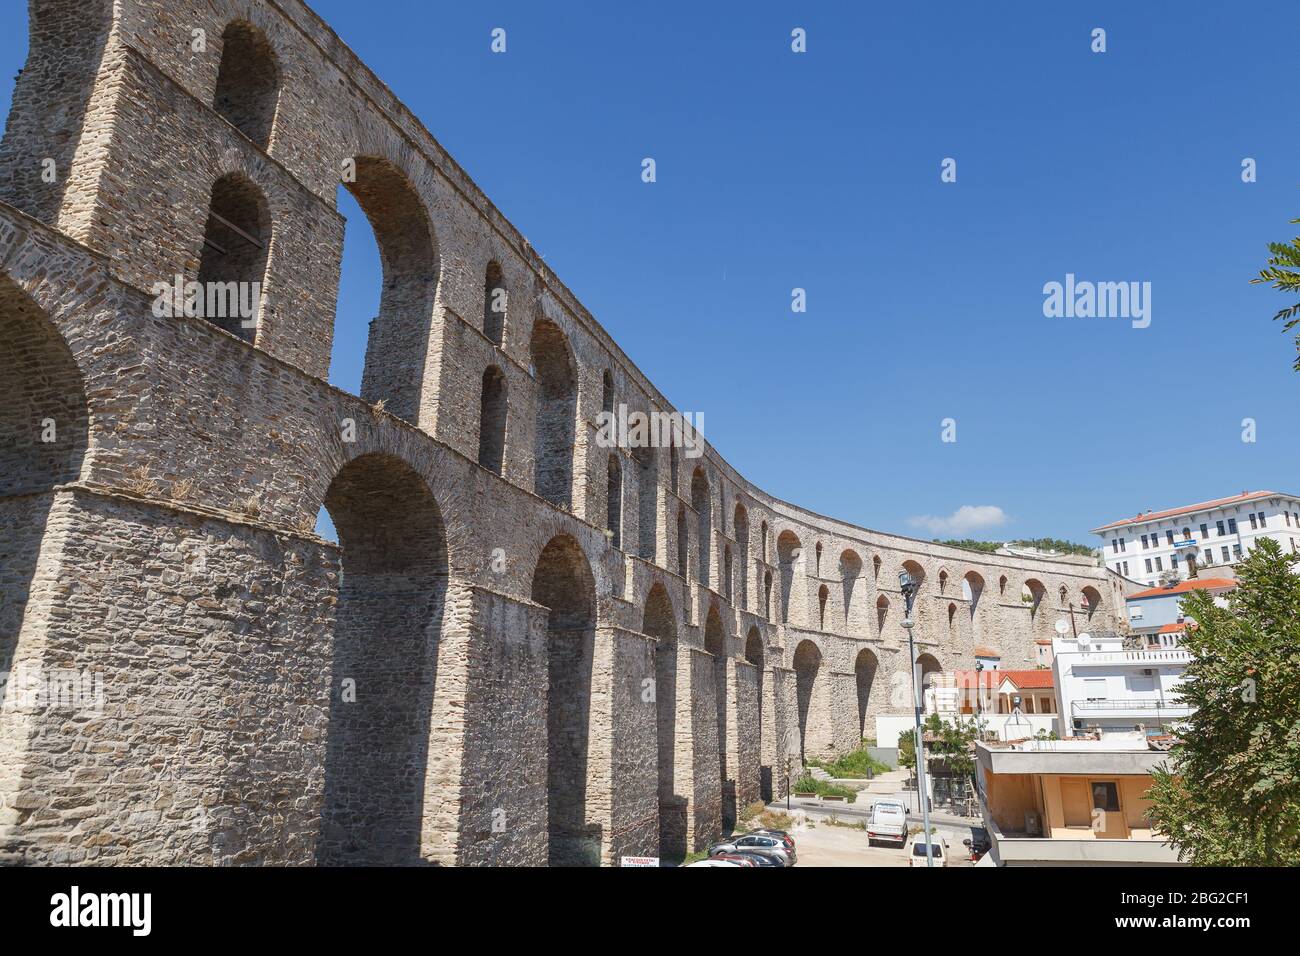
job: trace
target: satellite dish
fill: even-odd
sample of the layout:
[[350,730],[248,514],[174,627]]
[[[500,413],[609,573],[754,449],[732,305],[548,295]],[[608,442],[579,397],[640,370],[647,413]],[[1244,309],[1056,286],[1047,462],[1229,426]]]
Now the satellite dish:
[[1055,629],[1058,634],[1064,636],[1070,629],[1069,623],[1064,619],[1059,619],[1055,624]]
[[1077,642],[1080,648],[1086,649],[1090,647],[1092,642],[1091,634],[1084,632],[1086,633],[1080,633],[1077,637]]

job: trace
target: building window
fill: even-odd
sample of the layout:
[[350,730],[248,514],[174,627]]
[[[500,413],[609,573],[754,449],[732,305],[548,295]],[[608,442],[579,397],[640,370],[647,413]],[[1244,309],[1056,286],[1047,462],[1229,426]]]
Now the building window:
[[[1111,544],[1112,546],[1112,552],[1117,554],[1119,550],[1118,543],[1118,538],[1112,540]],[[1288,525],[1289,523],[1289,516],[1288,518]]]
[[1225,536],[1225,529],[1224,522],[1221,520],[1216,522],[1216,528],[1218,536]]
[[1228,518],[1228,530],[1230,534],[1236,534],[1238,531],[1236,518]]
[[1122,537],[1119,539],[1120,549],[1121,553],[1126,551],[1126,540]]
[[1206,548],[1204,554],[1205,555],[1204,559],[1207,566],[1213,563],[1213,554],[1212,549]]
[[1222,556],[1222,560],[1226,563],[1230,560],[1229,553],[1229,548],[1226,546],[1222,546],[1221,549]]
[[1179,561],[1179,557],[1176,553],[1171,556],[1171,568],[1176,570],[1178,566]]
[[1202,539],[1208,538],[1208,528],[1206,524],[1200,524],[1199,528]]
[[1233,549],[1234,559],[1240,560],[1242,556],[1242,548],[1240,544],[1234,544]]
[[1257,517],[1255,513],[1251,513],[1249,516],[1252,531],[1253,530],[1257,530]]
[[1167,542],[1170,546],[1174,544],[1174,533],[1172,529],[1166,530]]
[[1144,559],[1145,565],[1145,570],[1148,574],[1152,572],[1152,562],[1150,558],[1146,558],[1148,559]]
[[1144,534],[1141,537],[1141,545],[1144,550],[1148,548],[1148,536]]
[[1162,572],[1163,568],[1162,558],[1157,556],[1155,559],[1155,569]]

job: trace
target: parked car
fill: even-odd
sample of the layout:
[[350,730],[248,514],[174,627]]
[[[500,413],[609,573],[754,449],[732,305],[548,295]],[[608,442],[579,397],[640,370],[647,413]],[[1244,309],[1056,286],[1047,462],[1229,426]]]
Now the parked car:
[[732,860],[712,857],[685,864],[684,868],[697,867],[740,867],[744,864]]
[[709,855],[712,856],[740,851],[749,851],[777,857],[785,866],[793,866],[796,861],[796,852],[794,848],[786,845],[782,838],[765,834],[749,833],[712,845],[709,850]]
[[[927,867],[926,841],[921,834],[917,834],[910,841],[907,856],[910,867]],[[933,866],[939,867],[948,866],[948,856],[946,840],[937,835],[932,835],[930,839],[931,852],[933,859]]]
[[761,867],[784,867],[785,865],[778,857],[774,856],[766,855],[748,850],[743,850],[733,854],[727,854],[728,858],[739,856],[747,858],[753,861],[756,866]]
[[868,842],[885,841],[896,843],[901,846],[905,844],[907,839],[907,806],[900,801],[892,800],[878,800],[872,807],[871,814],[867,824]]
[[793,849],[795,846],[795,841],[792,835],[787,831],[760,827],[749,831],[753,834],[761,834],[773,836],[781,838],[787,847]]

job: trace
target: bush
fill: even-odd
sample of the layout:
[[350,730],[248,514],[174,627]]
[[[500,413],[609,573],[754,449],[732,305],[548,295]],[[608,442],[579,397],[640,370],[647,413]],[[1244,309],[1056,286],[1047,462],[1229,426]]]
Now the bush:
[[820,797],[833,796],[844,797],[847,802],[854,802],[858,791],[845,787],[818,780],[810,774],[805,774],[792,785],[794,792],[815,793]]
[[889,771],[888,765],[870,756],[865,746],[837,758],[834,762],[816,761],[809,761],[810,765],[817,766],[825,770],[834,777],[844,779],[864,779]]

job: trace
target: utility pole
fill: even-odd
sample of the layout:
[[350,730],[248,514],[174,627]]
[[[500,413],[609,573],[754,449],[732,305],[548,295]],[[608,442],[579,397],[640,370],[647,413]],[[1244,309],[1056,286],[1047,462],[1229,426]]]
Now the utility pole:
[[916,677],[916,656],[913,635],[914,622],[912,616],[914,599],[919,589],[919,584],[907,570],[899,572],[899,584],[905,599],[905,615],[902,625],[908,633],[910,668],[913,688],[915,741],[914,751],[917,764],[918,796],[922,811],[927,867],[932,868],[934,864],[928,805],[927,769],[921,719],[922,703],[920,685]]

